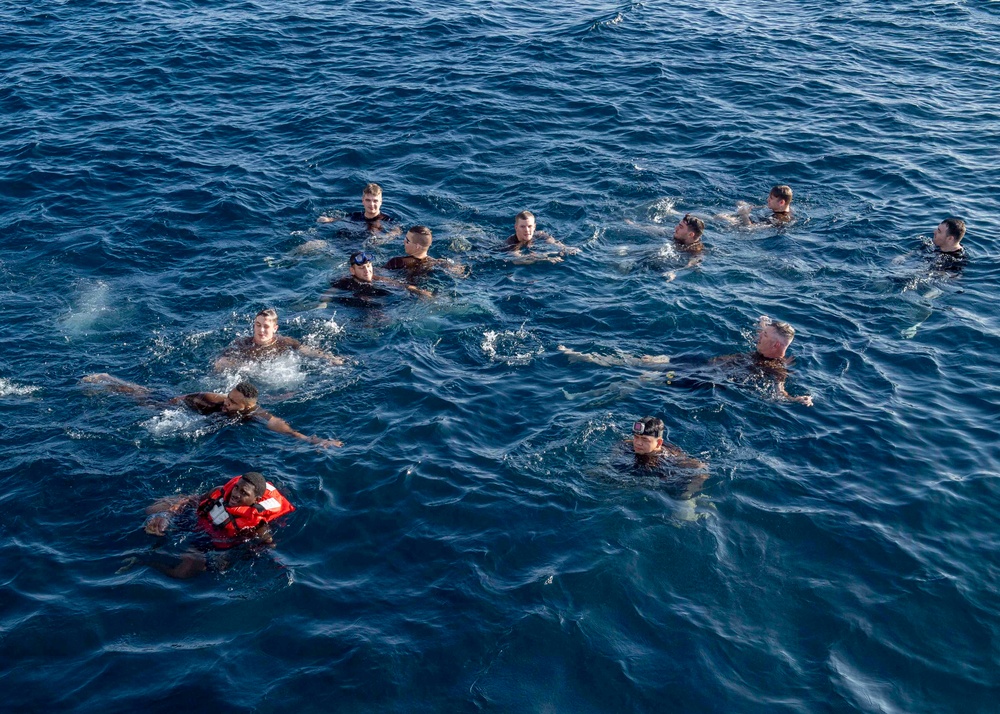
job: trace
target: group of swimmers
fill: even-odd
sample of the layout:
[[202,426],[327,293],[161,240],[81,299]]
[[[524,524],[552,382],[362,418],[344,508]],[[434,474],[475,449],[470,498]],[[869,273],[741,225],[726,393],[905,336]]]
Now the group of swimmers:
[[[181,514],[194,512],[197,528],[204,537],[201,546],[174,558],[152,560],[148,563],[175,577],[192,577],[210,566],[205,552],[228,549],[239,543],[273,544],[268,524],[295,508],[258,472],[248,472],[205,494],[161,499],[147,509],[146,532],[162,538]],[[404,233],[404,255],[391,258],[381,268],[402,274],[403,280],[375,274],[375,256],[367,250],[352,251],[348,259],[349,275],[333,280],[319,301],[321,309],[334,300],[349,306],[371,307],[372,299],[390,294],[382,285],[404,289],[422,297],[432,297],[432,293],[414,283],[437,267],[463,278],[469,268],[449,260],[430,258],[433,233],[424,225],[414,225]],[[200,392],[157,399],[149,389],[101,372],[84,377],[82,382],[130,395],[143,404],[155,406],[179,405],[203,415],[218,415],[232,422],[257,422],[270,430],[323,448],[343,446],[337,439],[305,435],[258,405],[258,389],[248,381],[240,381],[228,393]],[[707,465],[664,440],[664,422],[650,415],[632,423],[632,437],[622,442],[631,459],[622,468],[641,474],[651,474],[671,483],[678,498],[692,498],[707,477]],[[775,399],[813,406],[811,395],[790,395],[785,387],[788,376],[788,349],[796,334],[792,325],[763,316],[759,320],[755,351],[712,358],[708,364],[722,370],[729,379],[736,375],[766,383]],[[266,308],[255,315],[252,334],[232,342],[213,364],[216,371],[236,370],[251,362],[268,360],[290,351],[341,366],[345,359],[279,334],[277,311]],[[515,215],[514,232],[499,249],[511,254],[514,264],[557,263],[579,251],[536,229],[536,217],[527,210]],[[719,214],[716,220],[747,226],[762,223],[779,226],[792,223],[792,188],[781,184],[770,191],[763,214],[744,202],[738,203],[735,215]],[[382,212],[382,188],[372,182],[362,192],[363,211],[347,214],[344,219],[364,226],[368,237],[389,240],[401,234],[394,218]],[[669,356],[604,355],[585,353],[558,345],[570,361],[584,361],[604,366],[621,365],[667,371],[669,384],[697,384],[699,380],[677,376]],[[934,261],[945,261],[945,269],[964,265],[965,223],[955,217],[943,220],[933,233]],[[675,250],[691,256],[685,268],[701,261],[705,220],[688,212],[671,231]],[[319,223],[332,223],[338,219],[325,214],[317,218]],[[310,241],[309,250],[325,245],[325,241]],[[665,276],[672,281],[676,276],[673,270]]]

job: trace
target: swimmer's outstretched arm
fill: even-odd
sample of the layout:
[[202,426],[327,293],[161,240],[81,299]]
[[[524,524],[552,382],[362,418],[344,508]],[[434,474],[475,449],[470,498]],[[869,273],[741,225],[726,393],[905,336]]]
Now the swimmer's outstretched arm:
[[316,348],[311,347],[307,345],[300,344],[296,349],[300,353],[306,356],[325,360],[334,365],[341,365],[345,364],[345,359],[332,354],[332,353]]
[[172,496],[159,499],[146,508],[146,513],[151,516],[146,522],[144,528],[145,532],[151,535],[161,536],[165,535],[171,522],[171,516],[197,503],[203,497],[196,494],[180,496]]
[[259,409],[254,412],[254,418],[259,420],[270,430],[296,438],[324,448],[328,448],[331,446],[342,447],[344,443],[336,439],[325,439],[315,436],[309,436],[295,430],[284,420],[274,416],[268,412]]
[[573,248],[567,246],[550,235],[546,235],[544,239],[547,243],[555,246],[561,249],[562,254],[573,255],[580,253],[580,248]]
[[81,380],[82,383],[99,385],[110,391],[133,395],[139,397],[145,397],[150,394],[150,390],[140,385],[123,380],[106,373],[94,373],[84,376]]
[[317,219],[317,223],[330,223],[334,222],[339,219],[325,214],[321,214]]
[[811,395],[793,396],[786,391],[785,384],[785,380],[779,380],[776,385],[775,389],[777,398],[801,404],[808,407],[813,406],[813,401]]
[[434,296],[432,292],[419,288],[414,285],[405,283],[385,276],[373,276],[373,281],[383,282],[396,287],[403,288],[420,296],[429,298]]

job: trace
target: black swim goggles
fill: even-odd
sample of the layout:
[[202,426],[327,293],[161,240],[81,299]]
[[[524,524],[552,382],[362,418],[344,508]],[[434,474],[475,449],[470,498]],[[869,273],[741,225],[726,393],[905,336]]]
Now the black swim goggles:
[[372,255],[366,252],[351,254],[349,261],[350,265],[360,266],[374,261],[374,257]]

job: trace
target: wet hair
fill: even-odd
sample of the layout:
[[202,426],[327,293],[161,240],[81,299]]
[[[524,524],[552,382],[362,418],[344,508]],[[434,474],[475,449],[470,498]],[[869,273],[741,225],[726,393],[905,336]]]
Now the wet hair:
[[773,321],[768,325],[774,328],[776,333],[784,339],[785,339],[789,345],[795,336],[795,329],[789,323],[780,321]]
[[964,236],[966,231],[966,226],[964,220],[954,217],[950,217],[943,220],[941,223],[945,225],[950,236],[956,240],[956,242],[960,242]]
[[260,472],[249,472],[242,474],[241,478],[247,481],[254,487],[256,498],[259,498],[263,496],[266,490],[266,480]]
[[256,315],[255,319],[262,316],[266,318],[275,321],[277,324],[278,316],[276,310],[273,308],[268,308],[260,310]]
[[249,399],[256,400],[259,393],[257,388],[251,383],[246,381],[242,381],[236,385],[233,389]]
[[363,190],[363,195],[382,196],[382,190],[381,186],[375,183],[368,183]]
[[700,238],[704,232],[705,224],[701,219],[691,214],[686,214],[681,220],[688,228],[690,230],[694,232],[696,238]]
[[770,191],[769,196],[791,203],[793,197],[793,193],[791,187],[787,185],[776,185]]
[[425,239],[428,246],[430,246],[433,239],[431,229],[422,225],[417,225],[410,228],[407,232],[420,236]]
[[643,428],[641,435],[634,429],[634,434],[642,436],[650,436],[656,438],[662,438],[664,431],[664,422],[658,418],[652,417],[645,417],[634,423],[637,427],[640,423]]
[[535,219],[535,217],[533,213],[529,211],[525,210],[518,213],[515,217],[515,223],[519,220]]

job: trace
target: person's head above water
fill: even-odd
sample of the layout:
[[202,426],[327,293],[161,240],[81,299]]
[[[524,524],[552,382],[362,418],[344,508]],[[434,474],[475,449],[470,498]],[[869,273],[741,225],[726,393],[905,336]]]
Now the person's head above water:
[[536,223],[535,216],[529,211],[525,210],[517,214],[515,218],[515,234],[519,243],[526,243],[532,241],[535,231]]
[[770,192],[767,201],[767,207],[775,213],[783,214],[788,212],[792,201],[793,195],[792,189],[787,185],[775,185]]
[[762,316],[759,321],[759,330],[757,339],[756,350],[759,354],[767,359],[782,359],[795,336],[795,329],[787,322],[775,321],[766,316]]
[[632,444],[634,453],[642,456],[659,452],[662,448],[663,442],[664,424],[662,420],[654,417],[645,417],[633,423],[632,429],[633,433]]
[[421,259],[426,258],[433,239],[431,230],[427,226],[418,225],[410,228],[407,232],[404,239],[404,248],[407,255],[414,258]]
[[365,251],[360,251],[351,254],[349,258],[349,268],[352,276],[359,281],[368,283],[372,282],[374,277],[373,256]]
[[939,248],[942,252],[955,252],[961,248],[960,244],[966,232],[966,226],[964,221],[958,218],[950,217],[940,223],[935,230],[933,236],[934,245]]
[[382,189],[377,183],[368,183],[363,190],[362,199],[366,218],[374,218],[379,215],[382,202]]
[[248,381],[244,381],[237,384],[227,395],[222,407],[222,412],[228,416],[234,417],[248,414],[257,408],[258,389]]
[[259,311],[255,317],[253,325],[253,343],[258,346],[265,346],[273,342],[278,329],[278,323],[277,312],[272,307]]
[[687,213],[679,222],[674,230],[673,237],[675,241],[684,245],[690,245],[698,241],[703,234],[705,226],[704,222],[697,217]]
[[233,487],[226,502],[226,506],[231,507],[250,506],[257,502],[264,494],[266,490],[266,479],[258,472],[247,472],[242,475],[240,479]]

